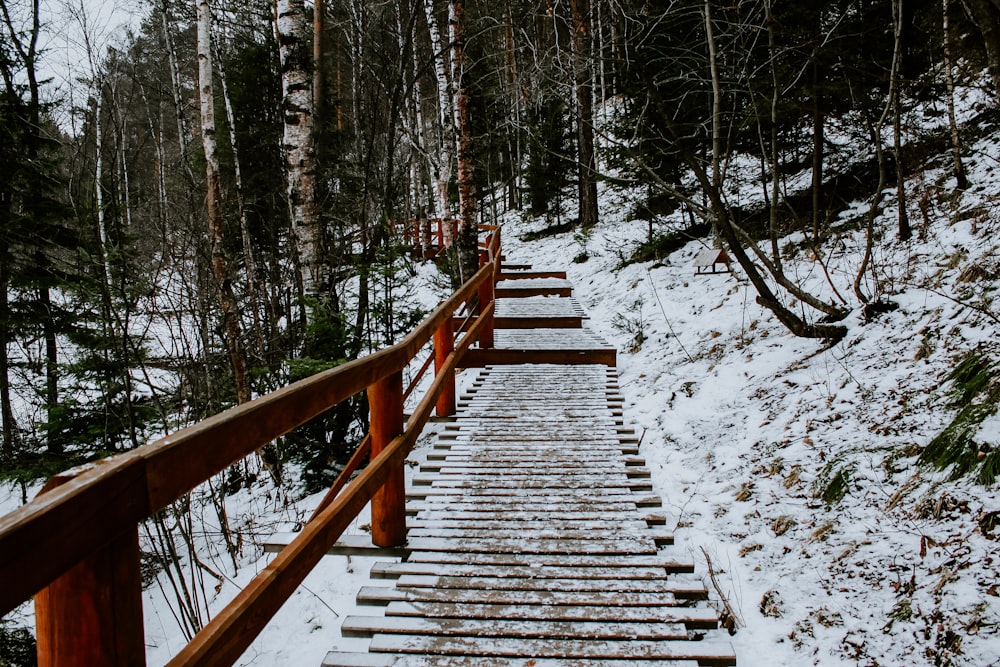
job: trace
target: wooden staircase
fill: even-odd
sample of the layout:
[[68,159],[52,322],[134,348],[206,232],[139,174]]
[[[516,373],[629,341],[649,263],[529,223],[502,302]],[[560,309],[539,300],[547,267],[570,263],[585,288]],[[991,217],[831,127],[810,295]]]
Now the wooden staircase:
[[736,657],[700,580],[690,576],[695,566],[671,548],[673,537],[666,529],[634,433],[624,425],[613,348],[583,326],[585,317],[563,276],[507,269],[497,287],[495,349],[469,350],[463,365],[484,367],[460,403],[455,421],[446,426],[407,491],[408,531],[403,561],[374,565],[372,578],[392,580],[393,587],[365,587],[357,603],[381,608],[381,614],[345,618],[343,636],[372,638],[367,653],[330,652],[324,667],[556,665],[736,665]]

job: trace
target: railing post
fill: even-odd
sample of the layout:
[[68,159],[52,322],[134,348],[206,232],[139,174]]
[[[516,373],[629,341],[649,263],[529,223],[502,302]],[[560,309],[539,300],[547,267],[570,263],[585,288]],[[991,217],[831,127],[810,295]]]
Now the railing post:
[[[138,528],[134,527],[98,550],[72,568],[35,596],[38,667],[116,666],[145,665],[145,650]],[[46,490],[70,479],[57,479],[51,481]]]
[[[448,356],[454,351],[454,327],[453,320],[449,316],[436,331],[434,335],[435,374],[439,375],[447,361]],[[456,393],[454,372],[452,372],[446,380],[436,404],[436,414],[442,417],[454,415],[456,409]]]
[[[391,443],[393,439],[403,433],[403,390],[402,371],[396,371],[368,388],[370,412],[370,431],[372,439],[372,461]],[[405,503],[405,480],[403,466],[391,471],[384,484],[374,495],[371,502],[372,544],[385,547],[402,546],[406,540]]]

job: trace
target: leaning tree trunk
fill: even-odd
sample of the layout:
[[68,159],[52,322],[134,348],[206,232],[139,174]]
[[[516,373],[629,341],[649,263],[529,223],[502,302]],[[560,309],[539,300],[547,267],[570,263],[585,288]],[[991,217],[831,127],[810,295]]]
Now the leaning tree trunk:
[[596,158],[593,125],[593,68],[591,54],[591,29],[589,0],[571,0],[574,55],[573,59],[576,89],[578,142],[578,223],[585,228],[593,227],[598,221],[596,171]]
[[222,197],[214,111],[213,71],[211,37],[211,13],[209,0],[197,0],[198,23],[197,30],[200,105],[202,128],[202,136],[206,165],[208,230],[211,252],[211,266],[223,319],[223,334],[233,370],[238,403],[248,402],[251,397],[247,376],[237,304],[229,274],[229,268],[224,249],[224,224],[221,201]]
[[463,283],[478,271],[478,245],[477,196],[474,177],[474,158],[464,36],[465,0],[451,0],[450,11],[450,24],[451,28],[453,81],[456,88],[456,114],[455,123],[458,134],[458,182],[460,213],[460,228],[458,244],[460,276]]
[[327,264],[323,255],[322,230],[315,192],[316,165],[312,81],[310,71],[313,55],[309,39],[311,32],[306,21],[304,0],[277,0],[277,27],[279,38],[282,79],[284,123],[283,142],[286,170],[286,187],[291,225],[296,243],[304,293],[314,296],[327,286]]
[[[772,312],[793,335],[809,338],[839,339],[846,335],[846,328],[842,326],[811,324],[806,322],[779,301],[767,281],[747,254],[732,221],[732,214],[723,197],[721,164],[724,147],[722,127],[722,94],[711,7],[711,0],[705,0],[704,11],[713,99],[711,112],[712,142],[711,174],[707,173],[690,155],[686,156],[688,161],[709,199],[713,225],[717,234],[722,238],[758,293],[757,302]],[[667,119],[663,109],[660,113]]]

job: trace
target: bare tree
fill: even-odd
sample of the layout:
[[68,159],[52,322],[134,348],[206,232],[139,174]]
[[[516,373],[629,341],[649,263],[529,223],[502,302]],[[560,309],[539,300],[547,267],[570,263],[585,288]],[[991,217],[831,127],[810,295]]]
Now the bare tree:
[[578,223],[585,228],[594,226],[598,221],[596,176],[597,170],[593,123],[593,67],[590,7],[589,0],[571,0],[572,25],[573,29],[573,61],[577,109],[578,169]]
[[207,191],[206,200],[212,271],[215,280],[216,292],[223,318],[223,334],[233,370],[238,402],[245,403],[251,399],[242,340],[242,333],[237,304],[224,247],[224,221],[222,207],[222,192],[216,132],[214,108],[215,101],[213,79],[214,72],[211,35],[212,29],[212,16],[210,0],[196,0],[198,16],[197,33],[199,72],[199,98],[200,102],[202,139],[205,154]]
[[450,21],[452,52],[452,79],[456,87],[455,124],[458,135],[458,182],[461,225],[458,245],[460,273],[463,282],[471,277],[478,269],[478,240],[477,197],[475,181],[472,127],[464,33],[465,15],[465,0],[450,0]]
[[955,65],[952,50],[952,42],[950,26],[950,0],[942,0],[942,36],[945,74],[947,91],[946,101],[947,105],[953,167],[953,173],[956,179],[956,188],[960,191],[965,191],[969,185],[968,179],[961,158],[961,152],[962,146],[956,118],[955,99],[955,82],[954,69]]

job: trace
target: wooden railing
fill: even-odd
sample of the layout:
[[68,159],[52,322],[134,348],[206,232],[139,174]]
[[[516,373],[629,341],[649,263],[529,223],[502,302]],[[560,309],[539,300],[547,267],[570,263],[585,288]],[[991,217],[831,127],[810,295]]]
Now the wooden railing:
[[397,233],[409,247],[414,254],[427,258],[431,258],[450,246],[457,237],[460,221],[453,218],[414,218],[399,221],[394,224]]
[[[403,463],[436,405],[439,414],[451,414],[455,408],[454,370],[473,342],[492,346],[493,287],[500,267],[500,230],[487,226],[487,243],[481,247],[482,268],[400,343],[299,382],[215,416],[145,446],[63,474],[50,481],[36,499],[0,520],[0,616],[35,595],[39,666],[145,665],[138,527],[141,522],[259,448],[363,390],[369,394],[371,463],[337,494],[331,497],[299,534],[277,557],[168,664],[173,665],[229,665],[234,663],[370,500],[372,504],[372,540],[379,546],[400,546],[406,539]],[[431,339],[434,343],[435,378],[404,425],[402,373]],[[461,337],[455,337],[453,319],[463,305],[476,302],[476,318]]]

